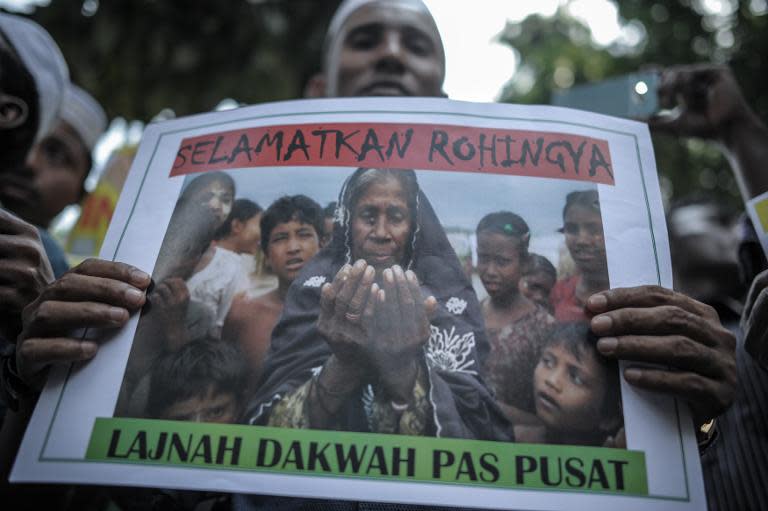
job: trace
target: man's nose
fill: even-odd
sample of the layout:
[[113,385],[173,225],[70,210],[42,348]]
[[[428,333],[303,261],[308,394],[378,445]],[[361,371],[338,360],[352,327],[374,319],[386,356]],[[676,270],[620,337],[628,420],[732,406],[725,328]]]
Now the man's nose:
[[402,42],[402,37],[398,31],[387,31],[384,35],[382,42],[379,47],[377,66],[379,70],[389,72],[402,72],[404,69],[404,48]]

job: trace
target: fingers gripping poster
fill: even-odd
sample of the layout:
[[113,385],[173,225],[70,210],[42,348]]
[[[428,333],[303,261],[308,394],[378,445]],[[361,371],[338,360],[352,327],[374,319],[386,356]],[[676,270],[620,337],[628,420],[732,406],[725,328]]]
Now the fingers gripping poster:
[[123,329],[84,332],[101,344],[95,360],[53,371],[30,424],[12,475],[14,481],[76,482],[500,509],[699,509],[704,507],[701,470],[687,406],[672,397],[638,390],[624,381],[618,364],[599,355],[584,304],[589,295],[606,289],[650,284],[671,287],[669,248],[650,137],[644,124],[560,108],[462,103],[435,99],[374,100],[357,99],[275,103],[151,124],[145,133],[102,248],[101,258],[128,263],[153,274],[146,306]]

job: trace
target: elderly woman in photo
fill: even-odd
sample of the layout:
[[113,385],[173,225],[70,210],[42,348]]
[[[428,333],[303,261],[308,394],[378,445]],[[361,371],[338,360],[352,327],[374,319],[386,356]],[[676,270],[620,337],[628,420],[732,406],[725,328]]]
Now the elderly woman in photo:
[[333,239],[301,272],[288,293],[283,315],[273,333],[271,350],[265,363],[265,377],[246,417],[250,422],[275,426],[508,440],[510,428],[478,374],[481,365],[477,355],[488,351],[478,301],[427,199],[420,190],[413,170],[358,169],[346,182],[341,192]]

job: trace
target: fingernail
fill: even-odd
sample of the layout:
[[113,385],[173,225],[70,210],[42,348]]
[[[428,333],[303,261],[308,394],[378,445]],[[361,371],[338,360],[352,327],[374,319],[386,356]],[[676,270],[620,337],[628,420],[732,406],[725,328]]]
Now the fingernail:
[[387,282],[392,283],[393,281],[393,273],[391,269],[387,268],[388,269],[385,269],[383,273],[384,277]]
[[116,307],[110,307],[108,313],[109,317],[113,322],[118,323],[122,323],[125,319],[126,313],[125,309],[120,308]]
[[624,376],[627,381],[631,383],[636,382],[640,379],[642,373],[640,369],[634,368],[627,368],[624,372]]
[[607,307],[607,297],[602,294],[595,294],[590,297],[587,302],[588,307],[594,312],[599,312],[604,311]]
[[88,359],[92,358],[95,354],[98,348],[97,344],[92,342],[85,341],[80,344],[81,351],[81,355],[83,359]]
[[593,317],[591,321],[591,326],[594,333],[599,334],[603,332],[607,332],[612,326],[612,320],[610,316],[602,315]]
[[375,270],[373,266],[368,266],[365,270],[364,276],[367,278],[372,278],[375,274]]
[[366,264],[365,260],[361,259],[359,259],[359,260],[355,262],[354,267],[358,269],[362,269]]
[[375,283],[374,282],[371,286],[371,292],[372,294],[376,294],[378,292],[379,288],[379,286]]
[[609,355],[613,353],[616,348],[618,343],[618,339],[614,337],[606,337],[598,340],[597,347],[600,352],[605,355]]
[[151,279],[150,275],[138,269],[135,269],[131,271],[129,279],[131,283],[135,284],[142,287],[146,287],[150,283]]
[[407,270],[405,273],[406,277],[409,281],[417,281],[415,273],[411,270]]
[[125,290],[125,297],[128,302],[132,305],[137,306],[141,304],[145,296],[143,292],[131,287]]

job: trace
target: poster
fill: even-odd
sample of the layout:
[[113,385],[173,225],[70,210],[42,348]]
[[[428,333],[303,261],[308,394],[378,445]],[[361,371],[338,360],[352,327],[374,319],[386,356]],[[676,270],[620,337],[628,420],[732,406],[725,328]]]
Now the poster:
[[[118,332],[85,332],[107,337],[94,361],[52,372],[27,432],[12,475],[12,481],[79,482],[504,509],[700,509],[705,506],[698,452],[686,406],[676,400],[630,388],[609,364],[599,364],[592,346],[568,332],[578,330],[577,284],[589,275],[612,287],[656,284],[671,287],[669,250],[650,137],[644,124],[561,108],[462,103],[438,99],[365,100],[357,99],[275,103],[169,121],[147,127],[100,254],[151,271],[156,285],[151,306]],[[566,308],[561,322],[542,312],[521,329],[505,329],[487,309],[522,272],[523,245],[555,266]],[[259,220],[262,248],[242,243],[231,253],[222,250],[233,231],[245,233],[252,215],[232,220],[234,207],[267,209],[281,197],[304,195],[322,209],[332,202],[333,233],[320,250],[323,227],[296,211],[269,224]],[[286,279],[291,282],[274,330],[262,323]],[[560,398],[557,384],[580,392],[580,399]],[[343,266],[360,258],[374,268],[370,271]],[[239,307],[242,328],[230,328]],[[501,272],[510,259],[521,267]],[[301,243],[316,244],[309,256]],[[518,256],[508,256],[510,238]]]

